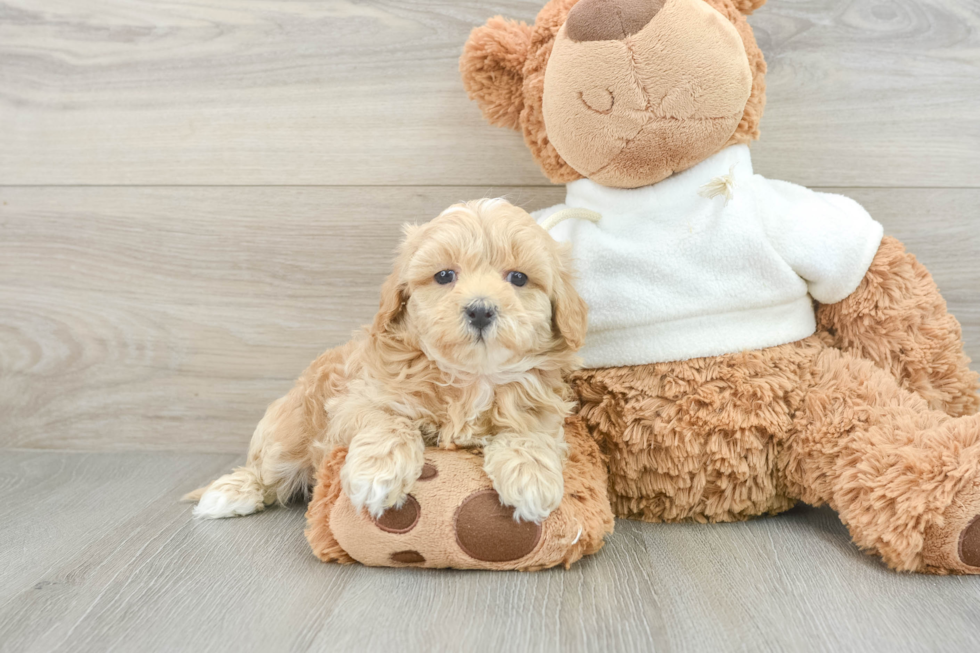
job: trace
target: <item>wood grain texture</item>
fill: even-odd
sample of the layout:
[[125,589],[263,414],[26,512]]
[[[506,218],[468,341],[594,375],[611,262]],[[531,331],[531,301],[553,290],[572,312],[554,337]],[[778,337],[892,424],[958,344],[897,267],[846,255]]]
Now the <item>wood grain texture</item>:
[[[6,446],[81,449],[173,449],[241,453],[266,405],[289,389],[294,379],[320,351],[343,343],[358,326],[371,320],[402,222],[428,220],[456,200],[502,194],[533,210],[562,200],[559,188],[406,188],[138,188],[0,188],[0,415],[0,443]],[[848,191],[929,267],[963,326],[969,353],[976,361],[980,356],[980,190],[856,190]]]
[[568,570],[511,573],[376,569],[319,563],[306,547],[302,507],[274,509],[246,518],[205,522],[191,520],[189,505],[176,503],[175,497],[230,465],[236,457],[216,454],[7,452],[0,459],[0,479],[6,496],[0,514],[0,651],[55,653],[65,651],[460,651],[638,651],[970,651],[980,646],[980,586],[971,578],[899,575],[857,551],[837,517],[830,510],[797,509],[778,517],[728,525],[619,523],[603,551]]
[[[489,127],[463,93],[456,61],[470,29],[496,14],[532,21],[543,0],[384,1],[242,0],[103,0],[81,3],[71,0],[2,0],[0,10],[0,184],[288,184],[343,185],[539,184],[544,181],[517,134]],[[767,113],[755,162],[760,173],[812,186],[980,186],[980,59],[980,6],[973,0],[772,0],[750,19],[769,62]]]
[[[980,650],[980,587],[976,579],[898,575],[857,551],[834,512],[800,508],[775,518],[730,525],[656,525],[621,521],[604,550],[571,569],[525,574],[372,569],[319,564],[302,538],[303,508],[275,509],[244,519],[197,523],[177,498],[239,462],[264,405],[282,394],[313,357],[371,318],[401,221],[425,221],[456,200],[503,194],[532,210],[560,201],[564,189],[546,186],[518,134],[487,126],[462,90],[455,65],[468,31],[496,13],[531,21],[545,0],[187,0],[0,0],[0,492],[0,651],[111,651],[889,651]],[[769,64],[767,111],[753,155],[756,170],[766,176],[844,192],[859,201],[929,267],[963,326],[969,355],[980,361],[980,7],[976,0],[772,0],[750,19]]]

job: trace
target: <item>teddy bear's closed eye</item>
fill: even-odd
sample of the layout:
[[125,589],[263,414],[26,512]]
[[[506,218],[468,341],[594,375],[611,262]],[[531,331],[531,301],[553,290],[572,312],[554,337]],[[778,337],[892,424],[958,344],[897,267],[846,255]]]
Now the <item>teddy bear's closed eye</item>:
[[580,91],[578,95],[583,105],[591,111],[604,115],[611,113],[615,103],[615,97],[610,89],[594,89],[587,91]]

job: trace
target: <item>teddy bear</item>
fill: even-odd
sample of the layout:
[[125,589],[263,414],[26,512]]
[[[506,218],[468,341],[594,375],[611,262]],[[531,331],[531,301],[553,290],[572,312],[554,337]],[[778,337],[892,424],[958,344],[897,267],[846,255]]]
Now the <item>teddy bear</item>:
[[471,32],[459,64],[464,86],[491,124],[520,131],[535,161],[552,182],[567,184],[566,202],[536,214],[540,221],[569,210],[598,214],[598,221],[568,220],[552,229],[552,236],[571,243],[579,272],[578,290],[589,305],[589,330],[581,353],[585,366],[569,378],[579,402],[578,414],[608,457],[608,496],[616,516],[655,522],[731,522],[787,510],[799,501],[836,510],[855,543],[896,570],[944,574],[980,574],[980,425],[978,383],[963,349],[961,330],[926,268],[853,200],[756,175],[748,144],[759,137],[765,98],[766,64],[746,17],[766,0],[549,0],[532,25],[497,16]]
[[390,508],[375,520],[365,510],[356,510],[342,488],[339,476],[349,449],[338,447],[321,462],[307,516],[306,536],[314,554],[324,562],[357,563],[372,566],[534,571],[560,565],[567,568],[584,556],[596,553],[613,529],[613,517],[606,493],[606,462],[580,417],[572,416],[563,425],[568,454],[563,473],[564,493],[559,507],[540,523],[514,519],[514,508],[503,505],[484,469],[481,450],[426,447],[424,469],[403,506]]

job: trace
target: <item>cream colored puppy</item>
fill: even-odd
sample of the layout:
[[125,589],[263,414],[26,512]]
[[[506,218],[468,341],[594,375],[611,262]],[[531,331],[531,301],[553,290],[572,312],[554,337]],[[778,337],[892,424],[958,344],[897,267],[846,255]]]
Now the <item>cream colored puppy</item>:
[[375,517],[402,503],[421,473],[425,444],[447,447],[484,447],[484,467],[503,503],[514,507],[515,519],[541,522],[558,506],[562,498],[565,451],[562,424],[572,407],[563,375],[573,368],[586,331],[586,305],[574,290],[567,249],[555,242],[527,213],[502,200],[480,200],[452,206],[425,226],[406,226],[393,271],[382,286],[380,310],[372,323],[345,345],[325,352],[304,372],[291,392],[271,405],[253,434],[246,464],[186,497],[199,502],[193,514],[206,519],[245,515],[308,492],[321,459],[337,446],[350,447],[341,476],[344,491],[356,507],[365,507]]

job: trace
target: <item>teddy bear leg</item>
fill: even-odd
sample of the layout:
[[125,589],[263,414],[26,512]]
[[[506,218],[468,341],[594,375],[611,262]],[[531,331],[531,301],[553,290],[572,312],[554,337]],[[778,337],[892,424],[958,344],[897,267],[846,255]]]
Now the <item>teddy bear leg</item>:
[[796,371],[806,366],[822,345],[815,338],[774,348],[674,363],[581,370],[572,375],[571,384],[580,403],[580,415],[609,458],[609,498],[616,516],[654,522],[732,522],[784,511],[795,503],[778,483],[774,463],[780,439],[792,425],[792,411],[803,392]]
[[953,419],[941,411],[931,409],[923,398],[901,387],[899,381],[870,362],[827,347],[814,359],[809,389],[794,418],[794,426],[779,454],[779,468],[788,492],[813,505],[829,504],[847,525],[855,543],[863,549],[878,553],[891,568],[907,571],[980,574],[980,528],[974,520],[980,513],[980,414]]
[[969,358],[964,354],[960,324],[947,310],[946,304],[928,270],[894,238],[884,237],[869,269],[857,290],[839,303],[819,306],[817,313],[819,327],[830,334],[837,348],[873,362],[899,380],[903,387],[923,397],[931,407],[953,416],[971,415],[980,410],[980,396],[978,392],[978,375],[969,368]]

